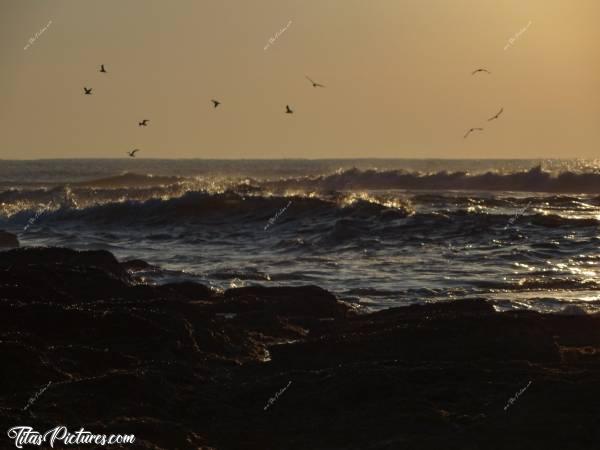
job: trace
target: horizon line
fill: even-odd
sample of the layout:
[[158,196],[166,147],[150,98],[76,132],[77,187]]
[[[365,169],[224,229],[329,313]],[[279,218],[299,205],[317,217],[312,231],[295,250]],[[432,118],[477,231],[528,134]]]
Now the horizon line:
[[[566,161],[578,160],[593,161],[599,159],[592,157],[541,157],[519,158],[455,158],[433,157],[416,158],[414,157],[358,157],[336,158],[267,158],[204,158],[200,157],[180,158],[146,157],[136,157],[135,160],[165,160],[169,161],[186,160],[219,161],[330,161],[383,160],[402,160],[425,161],[432,160],[455,161],[526,161],[543,160]],[[25,161],[54,161],[77,160],[120,160],[129,161],[133,160],[132,158],[114,157],[115,158],[103,157],[64,157],[60,158],[36,158],[6,159],[0,158],[0,161],[18,162]]]

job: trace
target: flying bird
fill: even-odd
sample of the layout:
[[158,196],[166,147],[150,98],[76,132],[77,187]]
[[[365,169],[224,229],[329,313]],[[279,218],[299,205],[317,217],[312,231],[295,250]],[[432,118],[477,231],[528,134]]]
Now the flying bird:
[[90,88],[84,87],[84,95],[91,95],[92,93],[92,88]]
[[129,152],[127,152],[130,157],[135,157],[135,153],[140,151],[139,149],[135,149]]
[[138,123],[138,125],[141,127],[142,126],[146,127],[148,122],[149,122],[149,119],[144,119],[143,121]]
[[312,83],[313,87],[325,87],[324,85],[317,83],[309,77],[307,76],[305,77]]
[[464,137],[465,138],[467,138],[471,132],[476,131],[483,131],[483,128],[472,128],[468,130]]
[[483,72],[490,74],[492,73],[488,70],[483,68],[480,68],[472,72],[472,75],[475,75],[476,73]]
[[213,100],[210,101],[214,104],[214,108],[217,108],[221,103],[218,101],[213,99]]
[[103,64],[99,67],[101,67],[100,70],[101,73],[107,73],[107,72],[104,67],[104,64]]
[[488,119],[488,121],[492,121],[493,120],[498,119],[498,118],[503,112],[503,108],[501,108],[501,110],[494,116]]
[[294,111],[291,109],[289,105],[286,105],[286,114],[293,114]]

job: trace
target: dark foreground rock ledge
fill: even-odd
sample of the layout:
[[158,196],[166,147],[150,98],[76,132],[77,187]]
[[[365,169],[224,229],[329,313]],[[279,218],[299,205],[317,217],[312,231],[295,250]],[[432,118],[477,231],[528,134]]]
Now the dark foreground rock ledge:
[[4,249],[17,248],[20,246],[17,236],[11,233],[7,232],[3,230],[0,230],[0,249]]
[[[498,313],[484,300],[460,301],[392,309],[360,316],[319,287],[280,288],[250,287],[218,293],[202,285],[187,283],[151,286],[137,284],[132,271],[145,265],[141,262],[120,263],[108,252],[77,252],[66,249],[16,249],[0,253],[0,448],[15,448],[5,432],[11,427],[25,424],[41,432],[63,424],[73,431],[83,427],[95,433],[136,434],[136,445],[125,448],[164,449],[255,449],[259,450],[392,449],[592,449],[600,443],[600,316],[555,316],[526,312]],[[48,388],[24,411],[25,404],[50,382]],[[517,399],[508,401],[529,384]]]

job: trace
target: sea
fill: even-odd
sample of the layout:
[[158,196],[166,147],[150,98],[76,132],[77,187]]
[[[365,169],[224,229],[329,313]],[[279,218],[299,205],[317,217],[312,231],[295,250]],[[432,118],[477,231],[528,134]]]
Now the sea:
[[220,290],[251,285],[276,286],[316,285],[328,290],[360,311],[370,311],[411,304],[478,298],[489,300],[498,311],[517,309],[578,314],[597,312],[600,307],[600,163],[594,160],[437,160],[433,159],[245,160],[161,159],[108,159],[0,160],[0,229],[17,234],[22,246],[57,246],[83,250],[107,249],[121,260],[141,259],[153,265],[136,273],[140,283],[158,284],[192,280]]

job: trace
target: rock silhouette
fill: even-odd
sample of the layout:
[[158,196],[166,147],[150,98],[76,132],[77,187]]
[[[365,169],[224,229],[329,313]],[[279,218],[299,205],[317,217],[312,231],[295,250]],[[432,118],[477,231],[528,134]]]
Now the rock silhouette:
[[[136,448],[185,449],[310,449],[463,448],[466,441],[474,448],[508,448],[518,441],[521,448],[592,448],[599,436],[596,425],[600,367],[600,317],[596,315],[545,315],[528,311],[499,313],[483,299],[408,306],[363,315],[320,287],[244,287],[219,292],[197,283],[172,283],[158,286],[142,284],[135,272],[150,267],[141,260],[120,262],[107,251],[77,251],[61,248],[19,248],[0,253],[0,355],[2,363],[0,390],[0,424],[6,430],[21,423],[42,432],[63,423],[100,433],[136,434]],[[503,409],[507,401],[531,379],[535,382],[507,412]],[[22,410],[28,399],[51,381],[49,387],[26,412]],[[294,384],[265,411],[264,405],[291,380]]]

